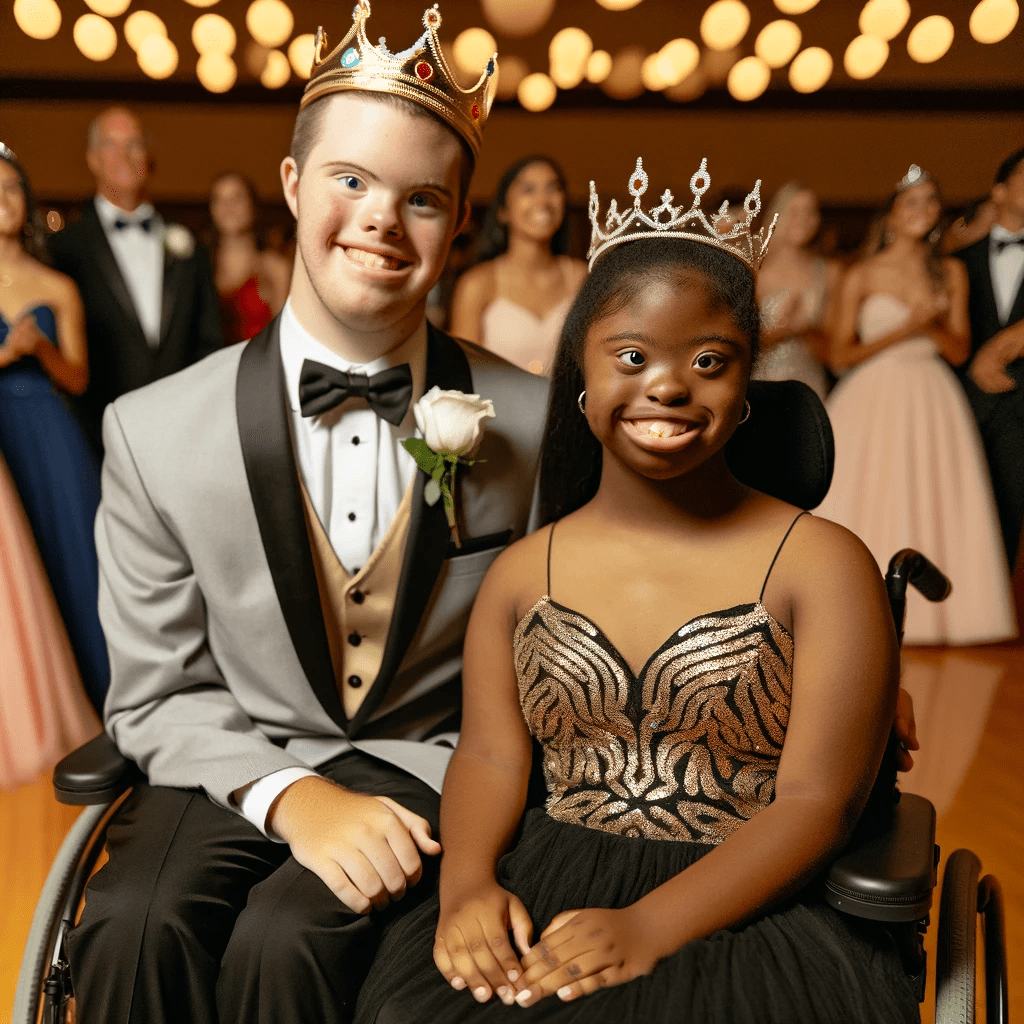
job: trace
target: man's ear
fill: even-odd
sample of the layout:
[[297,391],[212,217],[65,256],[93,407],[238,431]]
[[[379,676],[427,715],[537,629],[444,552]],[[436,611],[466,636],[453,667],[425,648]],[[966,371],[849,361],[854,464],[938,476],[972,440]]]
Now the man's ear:
[[293,157],[289,155],[284,158],[280,166],[280,173],[284,198],[294,218],[298,221],[298,214],[297,191],[299,179],[299,170]]
[[99,179],[99,156],[97,150],[93,148],[88,148],[85,155],[87,167],[94,178]]
[[467,227],[471,217],[472,209],[468,196],[464,201],[460,219],[455,231],[452,237],[454,238],[461,234]]

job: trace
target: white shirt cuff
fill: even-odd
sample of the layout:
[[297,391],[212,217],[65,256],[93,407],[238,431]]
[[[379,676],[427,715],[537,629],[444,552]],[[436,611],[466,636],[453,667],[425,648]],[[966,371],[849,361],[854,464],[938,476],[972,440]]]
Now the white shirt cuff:
[[270,840],[281,843],[286,842],[266,827],[266,818],[272,804],[283,791],[301,778],[318,775],[312,769],[301,767],[289,767],[272,773],[258,780],[245,789],[237,800],[239,813],[264,834]]

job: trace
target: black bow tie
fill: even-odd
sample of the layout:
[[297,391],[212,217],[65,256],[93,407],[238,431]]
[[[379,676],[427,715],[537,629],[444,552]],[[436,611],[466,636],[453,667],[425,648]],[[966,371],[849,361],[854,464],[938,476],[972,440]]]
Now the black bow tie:
[[116,231],[122,231],[130,227],[136,226],[145,232],[149,232],[153,222],[153,216],[143,218],[133,219],[118,217],[114,222],[114,227]]
[[1024,236],[1019,237],[998,239],[993,239],[993,244],[996,255],[1001,254],[1004,249],[1010,246],[1020,245],[1024,245]]
[[303,361],[300,374],[299,394],[302,417],[309,417],[322,414],[336,407],[349,398],[354,397],[364,398],[375,413],[397,427],[404,419],[411,400],[413,388],[411,371],[407,363],[384,370],[371,377],[361,373],[348,373],[309,359]]

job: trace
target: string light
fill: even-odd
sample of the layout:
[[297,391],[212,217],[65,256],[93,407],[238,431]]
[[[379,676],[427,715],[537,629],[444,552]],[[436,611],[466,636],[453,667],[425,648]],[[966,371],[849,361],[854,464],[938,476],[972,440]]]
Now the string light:
[[605,80],[611,72],[613,63],[611,55],[606,50],[595,50],[588,59],[585,74],[587,81],[593,84],[599,84]]
[[755,54],[759,57],[771,68],[780,68],[786,65],[799,50],[802,39],[802,32],[794,22],[782,19],[769,22],[758,35],[755,42]]
[[209,13],[199,16],[192,27],[191,38],[194,46],[199,54],[218,53],[229,55],[234,51],[236,44],[236,33],[230,22],[218,14]]
[[645,89],[652,91],[659,91],[667,87],[669,83],[661,73],[658,66],[659,54],[656,52],[645,57],[641,64],[641,80]]
[[79,17],[75,23],[73,31],[73,39],[80,52],[88,59],[99,62],[109,59],[116,52],[117,42],[117,34],[113,25],[103,17],[90,12]]
[[561,30],[553,37],[549,46],[550,76],[559,89],[572,89],[584,79],[588,59],[593,51],[593,44],[591,38],[584,30],[574,27],[569,27]]
[[844,66],[847,73],[851,78],[862,80],[870,78],[879,72],[889,57],[889,44],[884,40],[874,35],[860,35],[851,41],[845,52],[844,59]]
[[273,49],[268,52],[265,66],[259,77],[262,85],[269,89],[276,89],[286,85],[291,76],[292,69],[288,59],[280,50]]
[[246,24],[249,33],[256,42],[268,48],[274,48],[283,45],[291,35],[294,25],[294,17],[289,7],[281,0],[254,0],[247,9]]
[[519,84],[517,93],[520,104],[526,109],[532,112],[540,112],[550,107],[556,98],[557,89],[553,80],[547,74],[536,72],[526,76]]
[[145,10],[139,10],[134,12],[125,20],[123,28],[126,41],[137,54],[145,38],[153,34],[166,37],[166,28],[162,20],[152,12]]
[[643,92],[642,65],[646,55],[640,46],[628,46],[617,52],[613,59],[611,72],[601,84],[602,90],[613,99],[626,100],[634,98]]
[[757,56],[749,56],[740,60],[731,68],[727,80],[727,86],[730,93],[737,100],[747,102],[751,101],[762,95],[767,88],[771,77],[771,68],[764,60]]
[[642,0],[597,0],[598,4],[604,8],[611,11],[623,11],[631,9],[639,4]]
[[514,54],[499,57],[496,74],[497,74],[496,94],[498,98],[505,100],[513,99],[517,94],[518,86],[529,73],[529,68],[525,60],[519,56]]
[[810,47],[798,54],[790,66],[789,75],[790,84],[797,91],[803,93],[812,93],[821,88],[831,76],[833,69],[833,59],[827,51],[819,47]]
[[478,27],[473,27],[465,30],[456,37],[452,49],[453,58],[459,71],[468,76],[478,77],[485,64],[494,54],[498,47],[492,34],[485,29]]
[[700,24],[700,31],[703,41],[709,48],[719,51],[729,50],[737,45],[745,36],[750,24],[750,14],[746,5],[739,0],[717,0],[705,11]]
[[201,84],[209,91],[215,93],[222,93],[228,91],[235,83],[237,76],[237,68],[231,57],[224,53],[211,51],[201,55],[197,63],[196,70],[197,76]]
[[555,8],[555,0],[481,0],[481,5],[485,17],[490,25],[502,35],[515,38],[521,38],[529,36],[540,30],[547,22]]
[[310,77],[314,55],[315,37],[308,33],[294,37],[288,48],[287,55],[292,68],[299,77],[306,80]]
[[61,24],[61,11],[54,0],[15,0],[13,11],[16,22],[21,30],[29,37],[40,40],[50,39],[58,32]]
[[689,38],[676,38],[668,42],[662,47],[657,56],[657,69],[660,76],[665,82],[667,87],[678,85],[697,69],[700,59],[700,51],[698,46]]
[[783,13],[791,15],[797,15],[805,13],[817,5],[818,0],[774,0],[776,7]]
[[154,31],[143,39],[137,50],[137,60],[140,67],[147,76],[159,80],[169,77],[176,69],[178,65],[178,52],[173,43],[164,35]]
[[939,15],[933,15],[923,19],[915,25],[907,39],[907,50],[912,59],[919,63],[932,63],[944,56],[950,47],[954,37],[954,28],[949,19]]
[[93,12],[106,18],[112,18],[117,17],[124,13],[130,4],[130,0],[86,0],[86,4]]
[[986,44],[993,44],[1007,37],[1013,30],[1019,18],[1019,7],[1016,0],[981,0],[972,13],[969,24],[970,33],[976,41]]
[[861,12],[858,23],[860,32],[865,35],[872,35],[889,42],[902,32],[908,21],[911,13],[908,0],[868,0]]

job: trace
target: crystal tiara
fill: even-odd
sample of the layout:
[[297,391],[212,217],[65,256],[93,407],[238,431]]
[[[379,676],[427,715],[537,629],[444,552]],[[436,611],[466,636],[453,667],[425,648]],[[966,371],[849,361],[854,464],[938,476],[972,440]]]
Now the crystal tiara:
[[399,53],[390,53],[383,36],[375,47],[366,35],[366,23],[370,16],[370,0],[359,0],[353,11],[353,26],[335,49],[325,56],[327,38],[322,27],[317,29],[312,70],[301,101],[300,109],[322,96],[341,91],[358,90],[393,94],[416,102],[441,118],[465,139],[475,156],[479,153],[483,128],[493,99],[497,53],[488,60],[476,85],[465,91],[458,85],[443,55],[437,32],[441,24],[441,15],[436,4],[424,12],[422,21],[425,31],[413,45]]
[[16,153],[0,140],[0,157],[8,161],[17,162]]
[[754,273],[759,267],[777,221],[777,215],[767,227],[762,226],[755,234],[750,229],[750,223],[761,211],[760,179],[743,202],[745,217],[734,222],[729,216],[727,201],[709,218],[700,207],[701,199],[711,185],[705,157],[689,182],[694,199],[689,207],[673,205],[674,196],[667,188],[661,197],[661,204],[647,212],[642,209],[641,201],[648,188],[648,177],[642,166],[642,157],[638,159],[629,183],[629,191],[634,200],[632,209],[620,214],[614,198],[608,208],[602,229],[598,219],[599,201],[594,182],[590,182],[589,214],[592,227],[592,235],[588,258],[591,270],[600,255],[620,243],[642,238],[678,237],[712,245],[737,257]]
[[911,164],[908,171],[896,186],[896,192],[900,193],[908,189],[925,182],[931,180],[931,174],[923,169],[917,164]]

